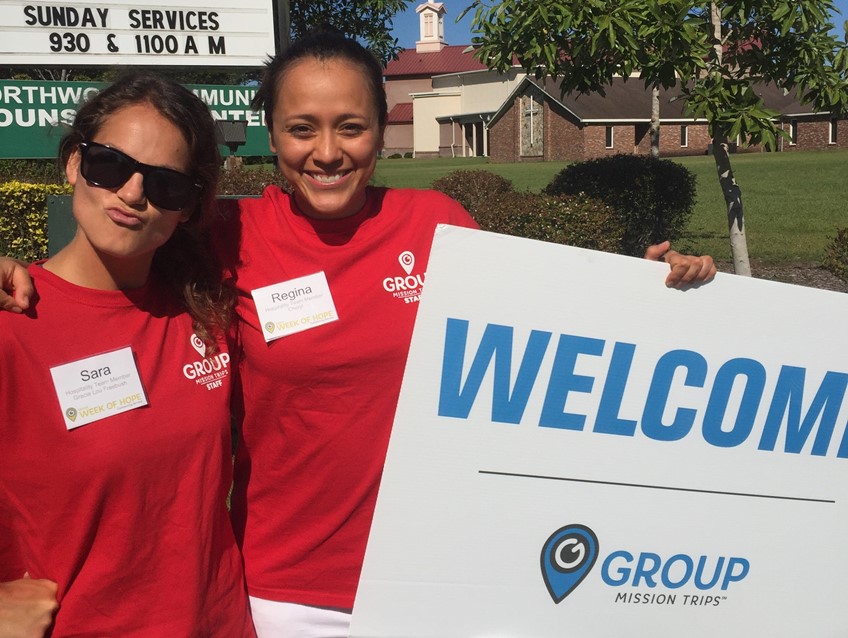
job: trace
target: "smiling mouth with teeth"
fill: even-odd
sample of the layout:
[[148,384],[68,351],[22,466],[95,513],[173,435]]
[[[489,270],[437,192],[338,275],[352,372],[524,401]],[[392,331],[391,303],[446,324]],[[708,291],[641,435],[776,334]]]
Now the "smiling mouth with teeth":
[[320,174],[311,174],[311,177],[316,181],[322,184],[332,184],[337,182],[349,173],[347,171],[342,173],[337,173],[332,175]]

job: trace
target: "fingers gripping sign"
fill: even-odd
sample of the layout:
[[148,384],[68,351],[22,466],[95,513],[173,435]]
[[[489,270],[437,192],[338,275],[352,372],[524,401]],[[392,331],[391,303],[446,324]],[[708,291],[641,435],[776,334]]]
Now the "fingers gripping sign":
[[668,287],[684,288],[688,286],[697,285],[711,281],[716,273],[716,268],[712,257],[708,255],[701,256],[685,255],[670,249],[670,241],[665,242],[647,247],[644,258],[655,261],[663,261],[669,265],[670,271],[665,282]]

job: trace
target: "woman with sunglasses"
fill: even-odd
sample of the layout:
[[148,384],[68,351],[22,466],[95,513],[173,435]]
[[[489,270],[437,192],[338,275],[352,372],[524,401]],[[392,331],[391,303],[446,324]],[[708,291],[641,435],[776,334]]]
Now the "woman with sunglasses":
[[17,618],[19,635],[38,635],[50,618],[50,582],[55,583],[58,605],[51,636],[186,636],[231,638],[253,636],[239,553],[225,506],[231,477],[230,392],[232,364],[226,342],[233,297],[220,283],[220,269],[209,259],[202,235],[213,207],[220,162],[211,115],[203,103],[183,87],[145,72],[125,76],[81,106],[71,131],[60,143],[60,158],[71,186],[77,230],[70,244],[52,258],[29,266],[37,303],[25,314],[0,313],[0,438],[3,442],[0,483],[0,588],[0,632],[4,619]]

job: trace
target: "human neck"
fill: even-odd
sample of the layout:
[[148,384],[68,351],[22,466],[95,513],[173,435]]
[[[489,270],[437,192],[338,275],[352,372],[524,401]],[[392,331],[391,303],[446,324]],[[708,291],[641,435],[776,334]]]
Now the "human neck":
[[151,268],[153,253],[127,258],[119,258],[96,251],[89,243],[80,240],[79,233],[72,242],[44,264],[44,268],[61,278],[78,286],[99,290],[125,290],[143,287],[147,281]]

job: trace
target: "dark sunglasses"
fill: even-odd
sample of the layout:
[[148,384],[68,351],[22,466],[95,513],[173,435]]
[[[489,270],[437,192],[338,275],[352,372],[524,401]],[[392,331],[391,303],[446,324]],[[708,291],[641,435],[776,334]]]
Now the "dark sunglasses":
[[196,201],[202,189],[201,185],[188,175],[168,168],[145,164],[116,149],[98,143],[85,141],[78,144],[82,157],[81,174],[87,181],[96,186],[107,188],[117,188],[125,184],[135,172],[143,175],[143,186],[145,195],[150,202],[159,208],[178,211],[192,206]]

